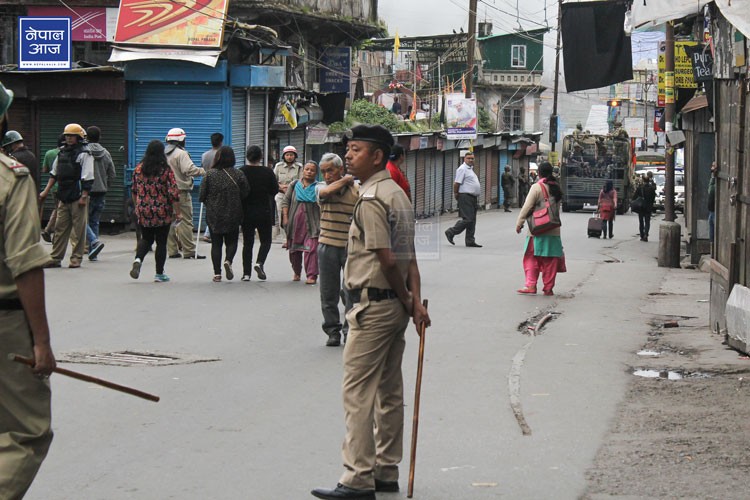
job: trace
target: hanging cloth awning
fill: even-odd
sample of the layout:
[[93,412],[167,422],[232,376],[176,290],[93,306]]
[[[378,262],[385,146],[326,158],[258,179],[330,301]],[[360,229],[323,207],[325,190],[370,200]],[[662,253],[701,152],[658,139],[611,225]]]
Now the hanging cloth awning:
[[161,48],[143,48],[135,47],[113,46],[112,53],[108,61],[113,63],[118,62],[124,62],[149,59],[178,60],[202,64],[212,67],[216,67],[221,51],[217,50],[173,48],[159,47]]

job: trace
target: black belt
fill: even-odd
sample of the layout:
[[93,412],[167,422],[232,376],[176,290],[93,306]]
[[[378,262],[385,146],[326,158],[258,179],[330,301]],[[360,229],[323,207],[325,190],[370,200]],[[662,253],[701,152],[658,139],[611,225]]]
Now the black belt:
[[20,299],[0,299],[0,310],[23,310],[23,306]]
[[[391,289],[367,288],[367,296],[370,301],[379,301],[391,299],[396,299],[397,295],[395,291]],[[360,302],[363,289],[352,289],[348,291],[351,302],[356,303]]]

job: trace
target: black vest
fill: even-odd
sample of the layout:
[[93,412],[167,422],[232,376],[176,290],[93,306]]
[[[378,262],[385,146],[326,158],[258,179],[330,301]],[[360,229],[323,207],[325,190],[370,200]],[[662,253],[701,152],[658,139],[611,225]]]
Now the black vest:
[[70,148],[65,147],[58,153],[56,171],[56,181],[58,185],[57,198],[64,203],[70,203],[79,200],[82,194],[81,183],[82,165],[76,160],[83,150],[82,145],[78,144]]

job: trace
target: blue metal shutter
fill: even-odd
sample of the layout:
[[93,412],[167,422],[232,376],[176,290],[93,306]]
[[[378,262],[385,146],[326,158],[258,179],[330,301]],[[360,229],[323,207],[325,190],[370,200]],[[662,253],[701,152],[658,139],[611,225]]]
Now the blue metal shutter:
[[[227,128],[230,123],[230,94],[228,89],[221,85],[185,84],[150,82],[143,83],[133,82],[131,86],[132,105],[131,112],[131,128],[134,132],[131,149],[131,162],[135,165],[140,162],[149,142],[154,139],[164,140],[170,128],[178,127],[184,129],[187,135],[186,148],[195,164],[199,165],[202,153],[211,148],[210,135],[215,132],[222,132],[226,138],[232,136]],[[193,218],[197,228],[200,205],[198,198],[200,179],[196,179],[193,194]]]
[[232,108],[231,131],[231,145],[235,153],[236,159],[236,166],[239,167],[245,164],[246,135],[247,119],[247,92],[243,89],[232,89]]

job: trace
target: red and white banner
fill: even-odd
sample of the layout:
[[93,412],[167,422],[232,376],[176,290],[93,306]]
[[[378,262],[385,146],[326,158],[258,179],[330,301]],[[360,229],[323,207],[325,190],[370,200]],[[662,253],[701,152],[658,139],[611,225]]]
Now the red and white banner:
[[121,0],[115,38],[115,43],[156,45],[163,46],[181,46],[215,48],[221,47],[223,36],[223,30],[228,4],[228,0],[188,0],[177,2],[166,0]]

